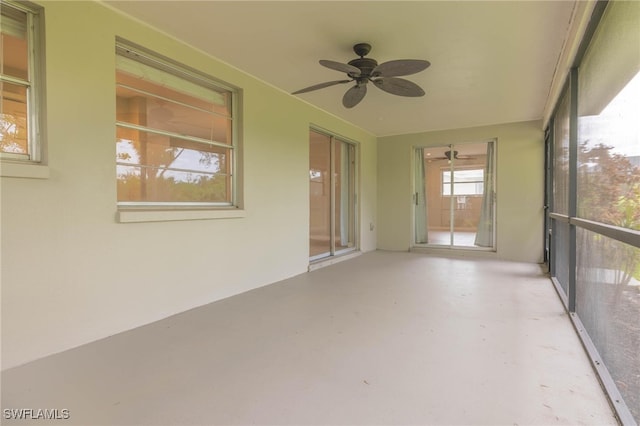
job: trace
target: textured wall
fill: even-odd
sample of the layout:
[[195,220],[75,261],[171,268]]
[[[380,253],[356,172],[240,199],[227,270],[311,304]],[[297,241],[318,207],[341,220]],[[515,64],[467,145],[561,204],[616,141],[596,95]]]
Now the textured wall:
[[[327,114],[156,31],[94,2],[46,2],[41,3],[45,11],[46,45],[47,124],[44,130],[47,139],[49,175],[48,179],[2,178],[2,365],[4,369],[175,314],[176,313],[307,271],[308,264],[309,200],[308,145],[310,124],[318,126],[360,143],[360,182],[361,246],[364,252],[376,249],[376,235],[368,226],[376,221],[376,138],[367,132]],[[243,93],[242,138],[245,218],[137,223],[116,222],[115,114],[115,40],[117,35],[240,88]]]
[[378,144],[378,215],[379,219],[378,248],[389,250],[408,250],[413,244],[413,148],[418,147],[493,140],[497,141],[496,183],[497,201],[497,249],[496,258],[539,263],[542,259],[544,175],[544,144],[540,121],[534,121],[472,128],[432,132],[380,138]]

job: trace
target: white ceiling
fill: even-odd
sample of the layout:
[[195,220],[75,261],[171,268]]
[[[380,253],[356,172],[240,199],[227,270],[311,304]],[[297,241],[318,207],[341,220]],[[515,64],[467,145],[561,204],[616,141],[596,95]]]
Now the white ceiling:
[[344,108],[340,100],[350,85],[339,85],[296,96],[314,105],[380,136],[541,119],[576,1],[548,1],[207,1],[105,1],[109,5],[149,24],[288,93],[318,83],[346,78],[344,74],[318,65],[318,59],[327,59],[345,63],[356,57],[352,50],[352,44],[368,41],[373,47],[369,55],[380,63],[395,59],[425,59],[431,62],[431,68],[406,78],[421,86],[427,92],[423,98],[398,97],[382,91],[371,85],[364,100],[352,109]]

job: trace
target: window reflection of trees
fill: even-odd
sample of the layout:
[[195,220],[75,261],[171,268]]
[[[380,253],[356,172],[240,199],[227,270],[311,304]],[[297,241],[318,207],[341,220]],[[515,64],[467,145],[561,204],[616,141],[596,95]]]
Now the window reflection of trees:
[[2,105],[0,116],[0,152],[20,154],[28,154],[28,129],[27,120],[26,89],[22,88],[15,89],[22,93],[10,93],[10,84],[3,82],[0,100]]
[[[126,139],[117,139],[117,182],[120,201],[152,201],[163,202],[167,201],[186,202],[228,202],[230,195],[228,189],[228,175],[224,173],[227,166],[227,153],[211,151],[224,151],[224,149],[186,142],[178,146],[157,145]],[[141,164],[140,158],[146,157],[145,164]],[[151,162],[149,157],[153,157]]]

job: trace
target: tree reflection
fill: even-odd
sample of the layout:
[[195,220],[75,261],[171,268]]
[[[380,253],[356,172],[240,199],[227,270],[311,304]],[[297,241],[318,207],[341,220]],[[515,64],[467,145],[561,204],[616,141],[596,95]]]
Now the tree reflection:
[[0,152],[10,153],[27,154],[27,132],[26,119],[11,114],[1,113],[0,116]]
[[147,138],[140,137],[135,139],[127,139],[121,138],[117,140],[117,179],[118,201],[149,202],[228,202],[229,194],[228,178],[224,172],[227,164],[225,152],[203,151],[212,147],[186,142],[179,146],[173,141],[158,144],[158,139],[153,142],[139,140]]

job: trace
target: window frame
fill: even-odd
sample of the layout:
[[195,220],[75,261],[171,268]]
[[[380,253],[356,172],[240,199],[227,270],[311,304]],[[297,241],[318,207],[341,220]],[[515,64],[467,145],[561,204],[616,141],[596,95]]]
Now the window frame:
[[[323,176],[321,171],[319,176],[312,174],[311,161],[309,156],[309,183],[323,183],[322,195],[329,197],[328,216],[330,222],[329,229],[329,251],[313,255],[309,252],[310,271],[332,263],[338,258],[347,259],[352,255],[360,250],[360,200],[359,196],[360,188],[360,142],[325,129],[313,124],[308,128],[309,144],[311,143],[311,132],[328,138],[329,148],[329,172]],[[349,218],[351,228],[348,232],[353,232],[353,246],[337,246],[335,240],[336,223],[335,219],[336,207],[336,192],[335,153],[336,145],[340,143],[344,144],[353,149],[353,168],[349,168],[350,189],[352,198],[349,202],[353,211]],[[309,244],[312,223],[310,218],[308,239]],[[327,192],[324,183],[328,183],[329,187]],[[309,197],[313,194],[309,185]],[[311,198],[309,198],[309,212],[311,208]]]
[[44,166],[45,162],[45,144],[43,131],[44,115],[45,111],[43,107],[45,94],[44,85],[44,69],[45,65],[44,42],[44,8],[26,1],[17,2],[12,0],[2,0],[3,7],[8,7],[26,14],[27,54],[27,80],[6,75],[0,75],[0,81],[20,86],[26,88],[27,116],[27,142],[28,150],[27,154],[0,152],[0,159],[3,165],[1,176],[32,178],[48,178],[48,168]]
[[[629,249],[640,250],[640,231],[621,227],[582,217],[578,208],[585,194],[579,192],[579,169],[582,144],[586,139],[582,133],[580,119],[590,100],[590,95],[608,94],[614,100],[626,86],[611,84],[627,73],[630,78],[638,73],[638,69],[615,69],[613,80],[598,79],[602,84],[584,84],[584,76],[608,77],[599,71],[610,64],[626,46],[634,49],[638,15],[634,12],[624,11],[624,7],[638,7],[636,2],[612,2],[602,1],[594,5],[583,35],[572,50],[576,52],[569,69],[564,76],[557,76],[565,85],[553,101],[552,110],[545,125],[549,134],[549,168],[546,173],[549,180],[545,197],[548,220],[545,232],[550,236],[549,248],[550,277],[588,355],[620,424],[636,424],[638,405],[634,405],[636,412],[635,418],[625,400],[626,394],[632,395],[633,387],[618,387],[617,378],[634,373],[633,369],[621,370],[621,363],[612,363],[613,359],[608,349],[624,339],[625,331],[616,333],[620,338],[603,339],[600,330],[594,324],[604,325],[608,333],[612,333],[615,322],[606,313],[616,311],[611,306],[602,309],[602,303],[606,298],[592,290],[594,285],[603,289],[610,287],[606,273],[595,277],[587,272],[591,269],[612,270],[608,268],[592,268],[591,260],[595,258],[584,251],[586,237],[616,244],[627,244]],[[601,56],[594,69],[588,70],[589,62],[595,60],[593,49],[600,49],[607,54]],[[566,124],[565,134],[558,134],[558,120],[562,119]],[[616,65],[635,66],[636,62],[625,62],[613,61]],[[598,45],[603,34],[610,41]],[[565,192],[557,191],[557,185],[564,185]],[[567,141],[561,145],[568,154],[559,149],[559,141]],[[591,295],[588,286],[592,286]]]
[[[118,221],[124,222],[207,219],[238,217],[244,217],[244,214],[228,214],[231,209],[241,210],[241,189],[240,162],[239,158],[241,153],[239,132],[240,128],[239,117],[240,89],[223,82],[209,75],[159,54],[139,45],[130,42],[116,37],[115,54],[140,63],[145,66],[170,74],[183,80],[215,91],[224,91],[228,93],[231,102],[229,119],[231,127],[231,140],[229,144],[211,143],[207,141],[199,141],[197,137],[182,135],[180,138],[185,140],[206,143],[229,150],[231,156],[229,177],[230,181],[230,201],[226,202],[144,201],[116,201],[118,209]],[[153,129],[142,126],[116,120],[114,128],[131,129],[157,134],[163,134],[161,130]],[[192,213],[181,214],[180,211]],[[116,64],[114,71],[119,70]],[[216,215],[216,211],[224,212]],[[171,214],[172,210],[178,214]],[[114,89],[118,86],[116,82]]]
[[[463,183],[472,183],[476,184],[480,183],[484,186],[484,167],[480,166],[465,166],[459,167],[453,167],[452,170],[450,166],[441,168],[441,197],[456,197],[460,196],[473,197],[482,197],[484,193],[484,188],[482,193],[466,194],[456,194],[455,191],[456,184]],[[455,177],[456,172],[461,171],[466,171],[469,170],[480,170],[482,173],[482,178],[480,181],[460,182],[456,182]],[[449,182],[445,182],[445,173],[450,173],[453,180]],[[445,194],[445,187],[449,187],[453,192],[453,194]]]

